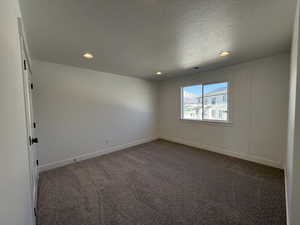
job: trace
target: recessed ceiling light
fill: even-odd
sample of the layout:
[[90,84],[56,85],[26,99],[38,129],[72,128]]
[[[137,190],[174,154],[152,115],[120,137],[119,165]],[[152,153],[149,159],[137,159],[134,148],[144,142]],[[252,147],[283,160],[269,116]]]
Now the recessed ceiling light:
[[159,75],[158,76],[163,74],[161,73],[163,72],[156,72],[155,75]]
[[223,51],[218,54],[222,57],[231,55],[232,54],[228,51]]
[[94,56],[90,53],[86,53],[82,55],[84,56],[83,57],[87,59],[92,59]]

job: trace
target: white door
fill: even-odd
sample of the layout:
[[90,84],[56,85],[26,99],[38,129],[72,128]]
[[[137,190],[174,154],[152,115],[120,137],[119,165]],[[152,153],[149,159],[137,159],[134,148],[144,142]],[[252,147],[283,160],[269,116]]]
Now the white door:
[[32,100],[32,93],[34,90],[34,85],[32,82],[30,67],[26,56],[26,52],[23,38],[21,35],[22,57],[23,75],[25,102],[26,112],[27,134],[28,139],[27,144],[27,148],[29,160],[30,176],[31,188],[32,192],[31,195],[32,202],[34,209],[36,208],[37,198],[38,169],[37,150],[36,146],[38,142],[35,133],[35,129],[37,125],[34,120]]

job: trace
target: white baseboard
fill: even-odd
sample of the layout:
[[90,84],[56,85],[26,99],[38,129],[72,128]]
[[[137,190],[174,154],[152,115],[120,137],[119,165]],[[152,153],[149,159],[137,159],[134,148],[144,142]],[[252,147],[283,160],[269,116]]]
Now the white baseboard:
[[261,164],[281,169],[283,169],[282,163],[274,161],[255,156],[252,156],[235,152],[233,152],[227,149],[220,147],[208,145],[201,144],[194,142],[186,140],[182,138],[162,136],[159,138],[169,141],[193,147],[218,153],[222,154],[241,159]]
[[134,146],[145,143],[150,142],[159,138],[169,141],[206,150],[218,153],[245,160],[282,169],[284,169],[280,162],[273,161],[255,156],[251,156],[244,154],[233,152],[226,149],[214,146],[209,145],[205,145],[190,141],[181,138],[171,137],[162,136],[160,137],[153,137],[140,139],[129,143],[114,146],[107,148],[91,153],[84,154],[75,156],[71,158],[50,163],[39,166],[39,172],[41,172],[52,169],[64,166],[73,163],[76,158],[76,161],[80,161],[110,153],[128,148]]
[[286,211],[287,225],[290,225],[289,214],[288,194],[288,187],[287,172],[287,168],[284,169],[285,185],[285,190],[286,206]]
[[149,138],[145,138],[133,141],[133,142],[128,143],[114,146],[96,151],[96,152],[78,155],[67,159],[53,162],[39,166],[39,172],[41,172],[60,167],[70,164],[74,163],[74,159],[76,162],[81,161],[92,158],[118,151],[131,147],[141,144],[153,141],[159,138],[157,137],[151,137]]

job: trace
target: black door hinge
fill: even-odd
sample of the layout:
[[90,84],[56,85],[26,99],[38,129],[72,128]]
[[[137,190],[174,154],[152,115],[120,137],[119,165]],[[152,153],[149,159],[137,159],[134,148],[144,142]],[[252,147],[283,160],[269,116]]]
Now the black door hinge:
[[37,159],[36,161],[36,165],[38,166],[39,165],[39,161]]
[[36,207],[35,209],[34,207],[34,216],[37,217]]
[[27,70],[27,67],[26,60],[23,60],[23,64],[24,70]]
[[32,82],[30,85],[30,89],[33,90],[34,88],[34,86]]
[[29,144],[31,147],[32,143],[32,139],[30,135],[29,137]]
[[36,128],[36,122],[33,122],[33,128]]

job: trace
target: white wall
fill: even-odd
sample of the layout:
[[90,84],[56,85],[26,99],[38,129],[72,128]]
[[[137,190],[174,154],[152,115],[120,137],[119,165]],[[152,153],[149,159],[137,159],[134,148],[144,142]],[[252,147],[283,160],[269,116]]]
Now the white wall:
[[0,0],[0,28],[1,32],[0,45],[0,102],[1,108],[0,125],[0,141],[1,145],[0,154],[0,225],[33,225],[33,212],[30,197],[29,168],[26,144],[27,139],[26,134],[25,111],[21,61],[20,52],[20,48],[17,19],[20,15],[18,0]]
[[38,123],[38,128],[37,133],[40,140],[39,149],[39,158],[42,169],[47,169],[69,163],[75,157],[85,158],[122,148],[135,144],[145,142],[157,137],[157,85],[153,82],[140,79],[122,76],[62,65],[39,61],[33,61],[33,75],[37,88],[34,92],[34,101],[35,113]]
[[295,19],[293,39],[292,43],[291,64],[290,86],[289,107],[288,133],[287,162],[286,173],[287,185],[288,217],[291,225],[295,225],[299,224],[300,218],[299,211],[300,213],[300,146],[300,87],[299,70],[300,66],[299,57],[299,16],[300,18],[299,9],[300,5],[298,0],[296,16]]
[[[285,160],[287,120],[289,72],[289,54],[281,54],[275,56],[233,66],[213,71],[199,73],[198,75],[194,75],[184,76],[164,81],[160,85],[160,126],[159,131],[162,138],[214,151],[282,168]],[[180,120],[180,87],[187,85],[198,84],[202,82],[223,81],[226,80],[230,81],[230,93],[232,125],[210,124],[203,122]]]

